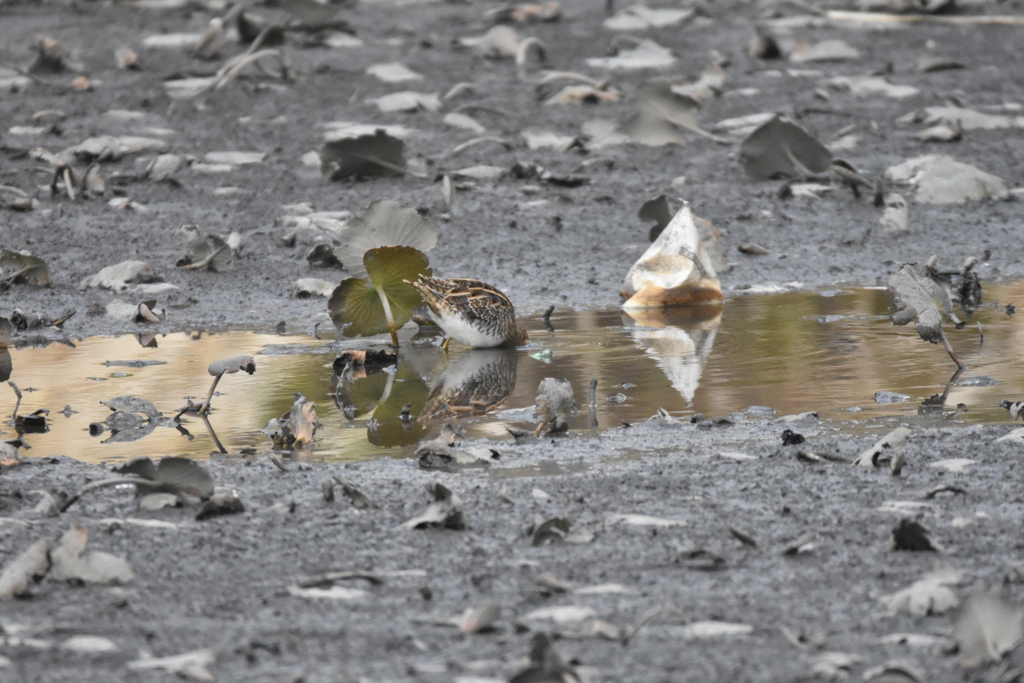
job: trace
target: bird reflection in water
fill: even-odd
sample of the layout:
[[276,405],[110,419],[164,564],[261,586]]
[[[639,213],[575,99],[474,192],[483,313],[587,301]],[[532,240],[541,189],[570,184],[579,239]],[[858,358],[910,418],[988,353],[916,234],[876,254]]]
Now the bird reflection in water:
[[478,349],[457,354],[451,353],[449,362],[430,385],[430,394],[420,414],[420,420],[440,420],[452,418],[479,417],[487,415],[499,409],[515,388],[517,373],[518,354],[512,349]]

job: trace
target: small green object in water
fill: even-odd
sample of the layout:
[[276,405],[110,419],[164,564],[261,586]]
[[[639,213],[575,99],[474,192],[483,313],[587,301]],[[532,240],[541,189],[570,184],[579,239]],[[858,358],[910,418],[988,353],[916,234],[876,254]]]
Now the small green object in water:
[[553,352],[549,349],[545,349],[536,353],[530,354],[530,357],[549,364],[552,362],[553,356]]

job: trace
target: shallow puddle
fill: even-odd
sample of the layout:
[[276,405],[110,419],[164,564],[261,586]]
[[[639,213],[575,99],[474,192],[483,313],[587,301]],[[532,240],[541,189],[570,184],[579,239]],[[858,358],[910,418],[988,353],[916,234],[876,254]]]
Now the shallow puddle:
[[[883,290],[753,295],[729,300],[720,310],[704,309],[704,319],[653,317],[635,320],[616,311],[555,314],[549,332],[540,320],[527,320],[532,344],[516,351],[453,349],[447,354],[423,341],[402,347],[398,364],[390,369],[350,378],[337,377],[331,367],[339,348],[360,346],[347,340],[343,345],[301,336],[276,336],[242,332],[158,335],[151,340],[130,335],[12,349],[12,380],[25,391],[19,414],[49,408],[49,432],[26,434],[30,456],[64,455],[95,462],[124,460],[140,455],[184,454],[201,457],[218,449],[214,435],[195,415],[184,418],[185,433],[166,427],[90,437],[89,423],[102,422],[111,412],[99,401],[130,394],[150,400],[166,416],[174,416],[189,396],[201,400],[213,379],[205,372],[210,361],[240,354],[256,355],[257,372],[224,376],[208,423],[225,449],[234,454],[247,447],[266,452],[271,442],[258,430],[290,409],[294,391],[315,402],[321,423],[314,458],[354,460],[389,454],[409,454],[413,443],[433,432],[446,416],[459,415],[471,436],[507,439],[506,427],[532,428],[532,404],[544,376],[570,379],[582,412],[571,424],[573,430],[601,430],[649,418],[659,406],[682,418],[699,412],[709,417],[750,410],[747,415],[787,414],[811,410],[844,430],[867,430],[893,417],[928,424],[1007,422],[1008,413],[998,405],[1003,398],[1024,399],[1024,313],[1012,316],[1003,311],[1005,303],[1024,305],[1024,283],[986,288],[986,301],[963,330],[946,329],[954,348],[969,367],[949,389],[944,407],[922,407],[923,400],[945,391],[955,368],[943,349],[920,340],[912,326],[895,328],[885,313],[891,296]],[[586,406],[590,378],[598,378],[596,426]],[[5,387],[0,409],[9,415],[14,406],[14,392]],[[908,396],[901,402],[875,402],[876,391]],[[399,418],[405,404],[412,404],[410,421]],[[948,414],[961,402],[968,410],[952,418]],[[2,438],[14,438],[14,428],[7,423]],[[133,367],[122,362],[158,363]]]

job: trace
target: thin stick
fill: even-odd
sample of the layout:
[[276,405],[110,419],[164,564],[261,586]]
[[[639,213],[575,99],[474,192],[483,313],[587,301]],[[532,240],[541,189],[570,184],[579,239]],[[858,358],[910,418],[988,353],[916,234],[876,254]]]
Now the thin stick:
[[956,364],[958,368],[963,369],[967,367],[958,357],[955,353],[951,345],[944,334],[942,336],[942,340],[944,347],[951,358]]
[[14,391],[17,399],[15,407],[12,413],[12,419],[16,421],[18,411],[22,397],[22,393],[16,384],[12,381],[7,381]]
[[210,403],[216,387],[224,373],[222,372],[216,375],[206,398],[197,412],[201,416],[205,416],[209,411]]
[[220,452],[226,454],[228,452],[220,441],[215,432],[205,413],[200,415],[201,418],[211,437]]

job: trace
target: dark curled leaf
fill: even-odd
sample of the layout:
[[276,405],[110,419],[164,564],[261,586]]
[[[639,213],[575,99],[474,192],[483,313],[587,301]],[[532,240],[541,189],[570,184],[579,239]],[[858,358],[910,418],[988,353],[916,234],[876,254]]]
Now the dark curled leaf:
[[168,456],[161,459],[156,468],[156,478],[161,484],[166,484],[201,498],[207,498],[213,495],[214,485],[212,477],[203,465],[193,460],[175,456]]
[[226,373],[228,374],[237,372],[241,370],[252,376],[256,369],[254,357],[242,355],[228,358],[212,362],[208,368],[209,375],[218,376]]
[[3,249],[0,256],[0,286],[7,286],[13,283],[44,287],[49,287],[51,283],[49,271],[45,262],[28,252],[19,252]]
[[373,134],[350,137],[325,142],[320,151],[321,171],[330,181],[355,176],[375,176],[384,177],[405,175],[404,141],[390,135],[380,127]]
[[643,221],[649,222],[653,220],[654,224],[650,229],[648,237],[651,242],[655,241],[665,228],[671,221],[673,217],[673,213],[664,194],[646,202],[641,207],[638,213],[638,217]]
[[919,523],[909,519],[902,519],[892,531],[893,550],[922,551],[940,551],[939,547],[931,541],[929,530]]
[[533,532],[531,543],[534,546],[540,546],[563,542],[568,535],[572,524],[572,519],[565,517],[559,517],[547,520],[540,524]]
[[766,180],[781,177],[824,173],[831,168],[832,156],[830,151],[798,125],[776,116],[754,130],[741,144],[740,154],[744,168],[750,177],[756,180]]
[[157,468],[154,462],[148,456],[144,456],[135,458],[120,466],[112,469],[114,473],[129,475],[135,475],[142,478],[155,481],[157,478]]
[[238,497],[230,494],[215,496],[206,501],[201,507],[196,516],[197,521],[202,521],[213,517],[241,513],[245,511],[244,505]]

